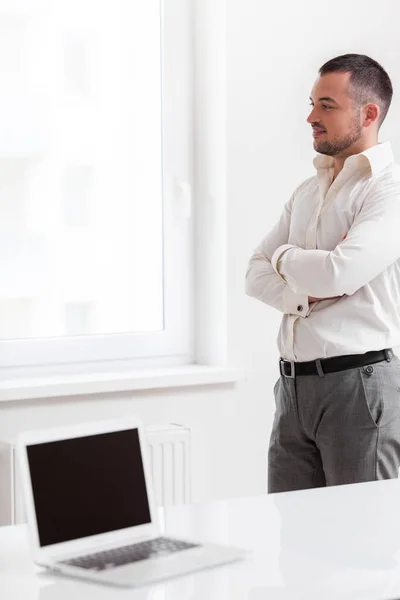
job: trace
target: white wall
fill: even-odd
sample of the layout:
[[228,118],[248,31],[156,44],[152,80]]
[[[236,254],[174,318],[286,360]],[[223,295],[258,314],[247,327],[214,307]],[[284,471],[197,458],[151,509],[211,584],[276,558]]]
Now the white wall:
[[[261,406],[264,398],[268,406],[268,425],[272,409],[270,392],[273,382],[271,365],[276,357],[276,336],[279,313],[255,300],[245,298],[241,293],[241,278],[249,253],[278,218],[284,204],[298,185],[316,172],[311,162],[314,156],[310,125],[305,122],[310,110],[309,98],[319,67],[332,57],[347,53],[367,54],[382,64],[392,78],[394,97],[387,119],[381,129],[380,141],[390,140],[400,164],[400,73],[399,69],[400,43],[396,23],[400,14],[400,5],[394,0],[382,0],[378,10],[372,10],[372,5],[361,0],[339,0],[333,4],[322,3],[318,0],[267,2],[263,0],[228,0],[227,5],[227,46],[228,50],[227,103],[227,142],[228,152],[227,191],[229,210],[229,289],[230,333],[235,359],[251,366],[252,380]],[[263,371],[267,380],[263,389]]]
[[[310,127],[306,123],[309,95],[319,67],[331,57],[348,52],[367,53],[383,64],[394,82],[395,95],[391,110],[382,131],[381,140],[390,139],[400,162],[400,130],[398,126],[400,75],[398,69],[400,50],[397,28],[400,9],[395,1],[381,0],[378,11],[358,0],[324,5],[317,1],[274,3],[263,0],[230,0],[226,9],[224,0],[198,0],[197,25],[201,34],[198,50],[201,67],[197,90],[201,101],[197,106],[197,136],[203,136],[197,157],[198,179],[198,222],[207,221],[213,232],[211,239],[203,234],[197,260],[203,269],[208,269],[209,281],[222,280],[217,293],[204,274],[198,279],[198,319],[210,318],[211,328],[198,341],[198,351],[210,358],[215,343],[214,359],[238,366],[248,368],[248,380],[237,385],[69,398],[0,404],[0,437],[25,428],[137,413],[148,423],[169,422],[184,423],[192,429],[193,497],[195,501],[238,495],[262,493],[265,489],[265,456],[273,414],[272,386],[278,377],[276,339],[280,316],[278,312],[244,295],[244,272],[251,251],[277,218],[283,205],[298,184],[313,173],[312,160],[314,155]],[[226,352],[221,341],[225,331],[228,340]],[[212,251],[216,253],[215,264],[209,259]],[[226,144],[220,142],[226,131]],[[214,289],[214,302],[208,301]]]

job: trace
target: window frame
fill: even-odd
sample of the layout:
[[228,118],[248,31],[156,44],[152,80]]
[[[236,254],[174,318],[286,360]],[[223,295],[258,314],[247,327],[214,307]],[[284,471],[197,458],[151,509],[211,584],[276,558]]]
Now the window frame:
[[192,3],[184,0],[160,0],[161,12],[162,77],[162,122],[163,192],[164,330],[159,332],[129,333],[51,338],[0,340],[0,360],[1,378],[10,376],[39,374],[113,368],[183,365],[194,363],[194,330],[193,326],[194,284],[194,251],[193,246],[194,228],[191,210],[191,192],[194,178],[193,87],[194,72]]

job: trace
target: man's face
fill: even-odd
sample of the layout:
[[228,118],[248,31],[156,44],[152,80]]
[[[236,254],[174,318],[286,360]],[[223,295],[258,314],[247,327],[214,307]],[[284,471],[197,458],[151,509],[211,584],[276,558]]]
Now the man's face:
[[363,132],[361,121],[360,110],[354,106],[354,102],[348,93],[350,73],[335,72],[318,77],[313,87],[310,98],[312,110],[306,121],[313,126],[314,148],[319,153],[331,156],[336,156],[346,152],[352,146],[362,138]]

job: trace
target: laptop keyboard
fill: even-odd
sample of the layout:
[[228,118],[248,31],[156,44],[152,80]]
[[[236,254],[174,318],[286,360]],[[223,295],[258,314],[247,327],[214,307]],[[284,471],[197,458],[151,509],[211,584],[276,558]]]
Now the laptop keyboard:
[[163,537],[159,537],[151,540],[122,547],[79,557],[77,558],[62,562],[66,564],[86,569],[100,571],[147,559],[160,557],[191,548],[198,547],[199,545]]

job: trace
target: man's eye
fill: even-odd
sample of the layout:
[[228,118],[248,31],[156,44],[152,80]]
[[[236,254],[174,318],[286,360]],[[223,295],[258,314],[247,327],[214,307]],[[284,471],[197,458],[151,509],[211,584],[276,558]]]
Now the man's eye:
[[[322,106],[325,110],[329,110],[333,108],[332,107],[325,104],[322,104]],[[309,104],[310,106],[314,106],[314,104],[312,103]]]

